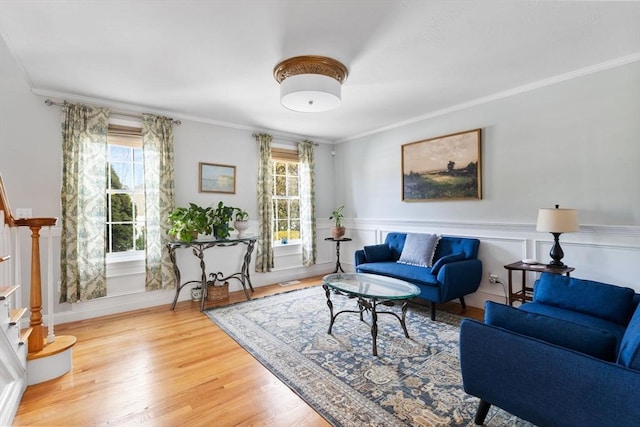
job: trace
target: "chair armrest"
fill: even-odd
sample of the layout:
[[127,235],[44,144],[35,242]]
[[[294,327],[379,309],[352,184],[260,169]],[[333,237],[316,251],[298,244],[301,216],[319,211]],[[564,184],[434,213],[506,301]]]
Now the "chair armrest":
[[366,258],[365,253],[363,249],[361,249],[355,251],[354,259],[354,263],[356,267],[360,264],[364,263],[366,262]]
[[441,301],[447,301],[461,297],[474,292],[478,289],[482,278],[482,262],[478,259],[465,260],[452,262],[445,265],[441,268],[437,275],[437,281],[442,284],[441,297]]
[[460,361],[464,388],[466,392],[537,425],[557,425],[570,426],[603,425],[630,426],[635,424],[640,417],[640,371],[636,371],[571,350],[470,319],[464,319],[460,328]]

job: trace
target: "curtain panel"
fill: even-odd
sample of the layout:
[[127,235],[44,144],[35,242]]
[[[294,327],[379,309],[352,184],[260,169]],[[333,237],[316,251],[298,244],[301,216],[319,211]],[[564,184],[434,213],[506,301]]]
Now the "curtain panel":
[[315,208],[315,176],[314,153],[314,143],[309,141],[298,142],[300,190],[300,229],[302,248],[302,262],[305,267],[316,263],[317,253],[316,242],[317,238]]
[[145,216],[146,220],[145,229],[145,270],[146,274],[145,287],[146,291],[174,288],[176,284],[175,274],[170,260],[168,251],[165,246],[167,242],[167,231],[169,227],[168,216],[175,206],[173,130],[173,119],[147,114],[143,114],[142,125],[142,136],[144,167],[145,193]]
[[105,108],[97,108],[65,102],[63,106],[62,131],[62,140],[63,170],[61,196],[62,220],[61,253],[61,287],[60,302],[76,302],[106,296],[106,264],[105,255],[106,239],[105,220],[106,216],[107,138],[109,111]]
[[257,192],[258,190],[258,216],[259,226],[258,237],[256,245],[256,255],[255,272],[268,272],[272,270],[274,266],[273,239],[272,221],[273,215],[273,206],[272,202],[273,188],[273,182],[271,152],[271,148],[272,136],[267,134],[259,134],[255,136],[259,146],[258,173]]

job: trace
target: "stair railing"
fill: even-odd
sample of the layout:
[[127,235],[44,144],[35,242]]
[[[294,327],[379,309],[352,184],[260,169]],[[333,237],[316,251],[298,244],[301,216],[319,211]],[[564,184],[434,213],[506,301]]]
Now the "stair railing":
[[[41,227],[51,227],[56,224],[58,218],[14,218],[12,214],[6,194],[4,184],[0,174],[0,211],[4,211],[4,223],[9,227],[29,227],[31,234],[32,249],[31,256],[30,299],[30,308],[31,312],[30,321],[30,326],[33,330],[29,337],[28,346],[28,352],[33,353],[41,351],[44,347],[44,327],[42,319],[42,292],[40,254],[39,238]],[[49,254],[49,262],[53,258]],[[19,253],[16,253],[16,258],[19,258]],[[49,289],[49,294],[52,294],[52,289]],[[49,234],[51,237],[51,229],[49,229]],[[54,324],[50,323],[52,330]]]

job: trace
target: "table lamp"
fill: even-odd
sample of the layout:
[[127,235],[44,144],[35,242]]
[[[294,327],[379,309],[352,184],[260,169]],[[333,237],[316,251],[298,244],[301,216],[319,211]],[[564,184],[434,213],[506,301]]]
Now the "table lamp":
[[558,204],[553,208],[543,208],[539,209],[538,214],[536,231],[549,232],[554,236],[554,243],[549,254],[552,260],[548,265],[552,267],[563,267],[565,266],[561,259],[565,256],[559,242],[559,237],[562,233],[579,231],[579,227],[577,219],[577,211],[574,209],[560,209]]

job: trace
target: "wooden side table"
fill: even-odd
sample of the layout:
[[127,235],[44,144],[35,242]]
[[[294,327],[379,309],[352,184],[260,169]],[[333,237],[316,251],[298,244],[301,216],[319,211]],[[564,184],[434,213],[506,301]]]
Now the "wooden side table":
[[[543,273],[543,272],[570,276],[570,273],[576,269],[568,266],[559,267],[542,264],[527,264],[519,261],[504,266],[504,268],[508,270],[508,304],[511,305],[516,301],[523,303],[527,301],[532,301],[533,297],[533,284],[530,288],[526,286],[526,273],[529,271]],[[513,271],[521,271],[522,273],[521,289],[516,291],[513,290],[512,275]]]
[[352,241],[352,239],[343,237],[339,239],[334,239],[333,237],[329,237],[324,239],[326,241],[332,241],[336,243],[336,267],[334,271],[335,274],[339,271],[344,272],[343,268],[341,267],[340,260],[340,244],[341,242],[345,242]]

